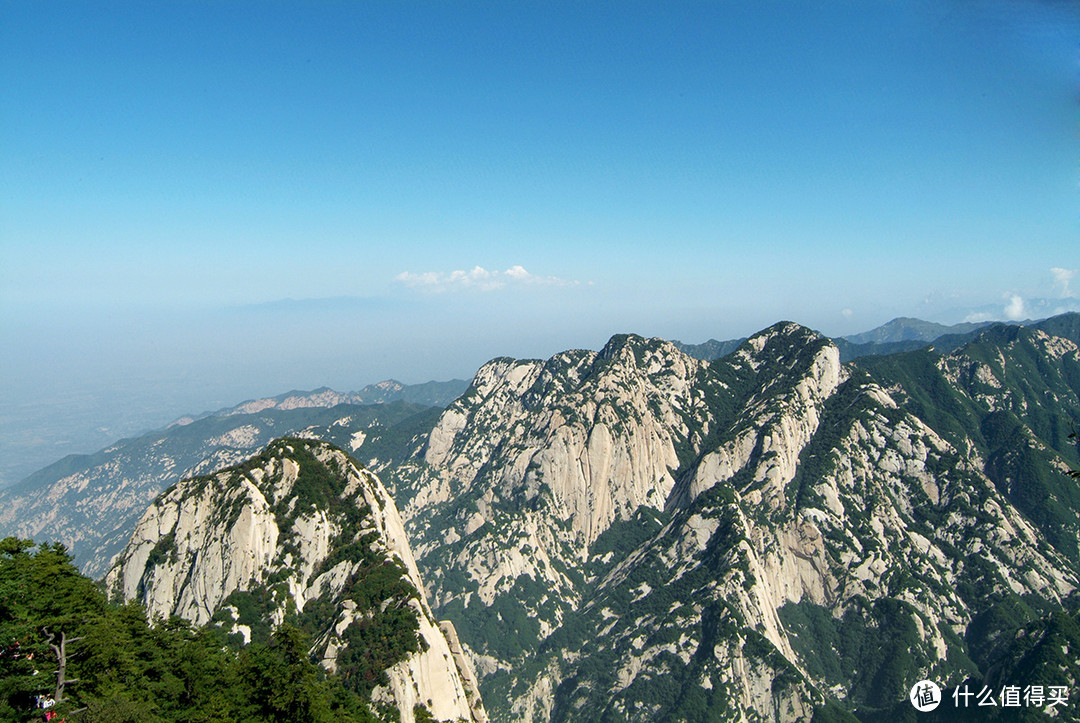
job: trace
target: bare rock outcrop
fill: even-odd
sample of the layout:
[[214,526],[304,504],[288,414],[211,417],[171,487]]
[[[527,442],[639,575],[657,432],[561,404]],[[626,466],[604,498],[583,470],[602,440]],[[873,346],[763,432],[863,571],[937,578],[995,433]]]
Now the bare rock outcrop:
[[[253,628],[277,625],[293,612],[301,616],[314,608],[331,618],[314,621],[314,652],[331,673],[341,667],[342,653],[355,643],[354,626],[391,625],[388,609],[404,610],[416,644],[380,651],[381,657],[394,663],[379,673],[382,681],[371,693],[373,699],[397,705],[404,723],[411,723],[416,705],[426,707],[437,720],[487,721],[472,674],[463,656],[455,655],[433,616],[397,508],[378,478],[331,445],[310,440],[286,439],[274,443],[257,458],[215,474],[182,482],[165,492],[149,507],[105,582],[116,598],[141,601],[153,616],[176,615],[198,624],[214,622],[249,639]],[[254,600],[260,608],[254,620],[247,611]]]

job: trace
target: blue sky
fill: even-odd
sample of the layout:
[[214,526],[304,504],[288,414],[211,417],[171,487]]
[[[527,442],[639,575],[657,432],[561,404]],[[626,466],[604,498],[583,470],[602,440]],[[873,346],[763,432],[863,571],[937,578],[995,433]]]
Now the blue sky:
[[1077,88],[1080,9],[1072,2],[990,2],[251,3],[5,3],[0,11],[0,360],[5,368],[0,436],[26,427],[25,410],[62,410],[69,395],[105,400],[125,388],[136,406],[177,414],[297,387],[355,388],[391,376],[410,382],[468,376],[491,355],[544,356],[574,346],[597,348],[613,333],[630,331],[691,341],[742,336],[787,317],[834,335],[863,331],[901,314],[949,322],[1075,307],[1079,280]]

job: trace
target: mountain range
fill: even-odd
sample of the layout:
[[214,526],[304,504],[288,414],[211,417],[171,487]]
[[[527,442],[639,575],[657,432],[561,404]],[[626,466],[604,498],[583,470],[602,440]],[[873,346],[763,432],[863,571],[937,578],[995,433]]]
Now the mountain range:
[[[64,540],[86,572],[122,582],[123,596],[252,634],[287,601],[323,600],[312,608],[338,617],[349,599],[314,582],[334,553],[304,554],[299,570],[270,553],[260,572],[231,577],[181,554],[175,530],[186,482],[146,505],[181,477],[204,477],[267,449],[244,469],[265,469],[283,448],[316,442],[270,442],[285,435],[333,443],[316,451],[360,480],[376,473],[401,511],[401,533],[415,558],[416,608],[452,623],[491,720],[503,721],[892,720],[914,713],[906,698],[912,684],[929,677],[946,689],[1036,685],[1075,688],[1080,680],[1080,488],[1067,472],[1080,466],[1073,432],[1080,422],[1080,314],[1068,314],[1025,325],[940,330],[901,320],[872,337],[835,341],[786,321],[740,341],[693,347],[630,335],[615,335],[601,351],[566,351],[547,360],[494,359],[480,369],[465,392],[443,408],[403,402],[361,406],[318,389],[326,407],[288,403],[289,395],[197,419],[48,468],[0,494],[0,532]],[[240,618],[242,605],[220,603],[243,593],[270,599],[260,616]],[[211,517],[235,503],[223,492],[201,503]],[[274,509],[276,482],[259,489],[268,510]],[[1076,721],[1075,701],[1050,713]],[[222,530],[198,542],[203,548],[229,538]],[[336,504],[315,508],[331,518],[345,513]],[[299,533],[289,545],[302,547],[313,533]],[[146,565],[155,548],[168,564]],[[266,592],[269,579],[292,597]],[[885,352],[892,343],[919,347]],[[213,605],[199,596],[214,588]]]

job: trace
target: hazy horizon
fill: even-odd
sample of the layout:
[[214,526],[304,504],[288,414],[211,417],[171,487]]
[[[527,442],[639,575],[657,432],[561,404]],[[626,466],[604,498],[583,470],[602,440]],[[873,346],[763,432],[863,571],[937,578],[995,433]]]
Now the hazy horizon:
[[[358,383],[325,383],[267,388],[265,380],[216,377],[217,386],[209,388],[202,382],[191,384],[192,369],[181,370],[157,379],[132,377],[77,380],[71,388],[9,390],[0,404],[0,441],[7,453],[0,463],[0,489],[20,482],[28,475],[71,454],[91,454],[119,440],[163,428],[185,416],[209,413],[233,407],[250,400],[274,397],[294,391],[306,392],[327,386],[339,392],[356,392],[368,385],[392,379],[408,384],[420,384],[430,381],[470,380],[482,361],[466,374],[425,378],[394,374]],[[518,358],[547,358],[560,351],[573,348],[600,349],[604,342],[573,345],[533,354],[501,354]],[[274,308],[289,307],[301,302],[284,300],[268,305]],[[348,302],[337,300],[319,300],[318,306],[335,305]],[[709,339],[686,340],[675,337],[663,337],[688,343],[702,343]],[[1058,300],[1035,300],[1043,307]],[[1066,311],[1080,311],[1080,304],[1073,304]],[[341,381],[351,378],[347,370],[342,370]],[[521,346],[536,349],[536,345],[523,341]],[[1049,306],[1055,313],[1062,313],[1062,308]],[[761,330],[755,329],[734,339]],[[492,354],[484,362],[500,355]]]

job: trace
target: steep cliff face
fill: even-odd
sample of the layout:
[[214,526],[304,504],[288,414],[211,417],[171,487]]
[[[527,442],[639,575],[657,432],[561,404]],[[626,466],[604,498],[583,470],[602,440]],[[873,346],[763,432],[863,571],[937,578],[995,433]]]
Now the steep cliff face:
[[752,337],[730,357],[714,364],[704,385],[712,406],[705,426],[712,434],[696,446],[705,455],[694,464],[668,505],[676,507],[684,506],[698,494],[720,481],[732,479],[738,474],[749,477],[742,486],[748,502],[776,512],[787,508],[785,490],[795,476],[800,454],[817,431],[823,406],[848,374],[840,365],[837,348],[823,338],[795,324],[782,323]]
[[[705,364],[680,353],[671,343],[631,337],[614,337],[602,352],[568,351],[545,362],[498,359],[480,369],[469,392],[448,409],[431,432],[423,457],[439,484],[431,485],[429,479],[409,505],[410,512],[484,485],[509,497],[521,491],[527,499],[534,499],[545,485],[553,514],[565,521],[579,544],[587,546],[617,518],[624,519],[641,504],[662,509],[674,482],[670,472],[679,465],[677,447],[686,443],[689,435],[688,419],[701,410],[701,399],[692,397],[693,383]],[[498,431],[499,443],[493,446],[480,430]]]
[[248,462],[212,475],[181,482],[160,496],[145,513],[105,582],[116,597],[143,602],[152,615],[176,615],[200,624],[215,622],[248,641],[289,617],[313,633],[314,651],[329,671],[340,673],[375,699],[395,703],[408,723],[416,706],[424,706],[439,720],[487,720],[477,692],[469,689],[472,672],[461,673],[462,657],[456,657],[432,615],[396,506],[378,478],[326,443],[297,439],[279,440]]
[[435,601],[468,635],[476,660],[486,673],[511,670],[517,661],[560,624],[563,614],[580,603],[590,546],[616,521],[629,520],[639,508],[662,510],[675,483],[673,475],[689,445],[696,418],[706,412],[694,382],[706,365],[683,354],[667,341],[617,336],[601,352],[569,351],[544,362],[498,359],[480,368],[469,391],[444,412],[414,462],[393,472],[400,498],[410,499],[404,510]]
[[[600,354],[569,352],[544,362],[499,359],[480,370],[469,393],[445,411],[414,461],[397,471],[422,569],[430,569],[436,604],[457,618],[498,720],[571,721],[608,716],[635,721],[803,719],[830,699],[854,709],[906,698],[905,685],[926,676],[949,682],[986,673],[987,622],[1024,600],[1059,609],[1079,584],[1067,544],[1050,544],[1045,527],[1018,509],[995,467],[1017,457],[984,456],[984,438],[956,433],[955,410],[929,416],[899,381],[840,364],[837,346],[804,327],[783,322],[750,338],[734,354],[705,365],[661,341],[617,336]],[[1005,380],[1016,359],[985,363],[973,349],[937,363],[937,378],[974,408],[1032,410],[1036,397],[1051,398],[1036,384]],[[1053,393],[1064,400],[1076,375],[1074,344],[1033,330],[1030,346],[1012,347],[1030,366],[1013,377],[1047,374]],[[1054,488],[1054,499],[1068,499],[1069,490]],[[1035,450],[1039,439],[1019,434]],[[1049,465],[1055,453],[1042,444]]]
[[[996,490],[992,482],[957,455],[952,447],[917,419],[898,410],[881,388],[864,380],[851,380],[825,404],[817,432],[802,449],[800,468],[786,487],[782,506],[754,494],[769,483],[752,465],[720,479],[673,515],[672,521],[608,575],[571,623],[576,634],[590,641],[582,646],[558,634],[548,640],[539,661],[581,658],[549,668],[557,694],[552,720],[569,721],[610,711],[635,721],[701,719],[705,711],[735,720],[792,720],[807,717],[829,696],[857,707],[902,699],[918,675],[942,681],[979,673],[965,649],[964,637],[974,618],[1003,600],[1021,598],[1059,603],[1078,586],[1075,571]],[[844,636],[864,642],[849,650],[834,642]]]

